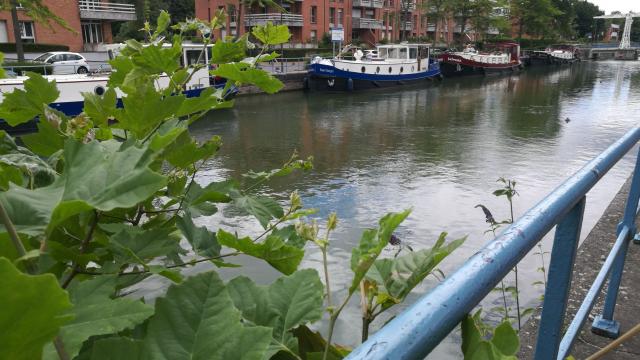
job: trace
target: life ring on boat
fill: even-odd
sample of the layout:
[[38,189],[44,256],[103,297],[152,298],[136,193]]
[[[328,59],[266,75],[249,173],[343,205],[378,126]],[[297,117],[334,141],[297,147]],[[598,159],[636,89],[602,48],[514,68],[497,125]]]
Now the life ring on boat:
[[335,84],[335,79],[332,78],[327,80],[327,85],[328,87],[333,88]]
[[104,87],[100,85],[99,85],[94,88],[94,93],[99,96],[100,96],[104,95],[105,91],[106,91]]

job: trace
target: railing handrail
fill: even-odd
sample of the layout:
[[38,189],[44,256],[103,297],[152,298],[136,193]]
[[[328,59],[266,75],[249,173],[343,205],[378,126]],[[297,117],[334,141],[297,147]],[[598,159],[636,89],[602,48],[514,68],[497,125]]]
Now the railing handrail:
[[[440,343],[460,322],[511,270],[530,250],[584,198],[586,194],[599,180],[609,170],[640,140],[640,126],[630,131],[559,186],[544,199],[532,208],[496,238],[485,246],[429,293],[423,296],[352,352],[346,359],[422,359]],[[634,185],[640,180],[634,176]]]
[[79,0],[79,6],[80,10],[88,11],[117,12],[135,13],[135,5],[131,4],[115,3],[106,3],[101,1],[83,0]]

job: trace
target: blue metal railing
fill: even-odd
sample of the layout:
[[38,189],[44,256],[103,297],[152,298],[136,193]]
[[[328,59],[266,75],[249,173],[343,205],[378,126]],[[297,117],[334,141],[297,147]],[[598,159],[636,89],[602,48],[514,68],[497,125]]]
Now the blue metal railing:
[[484,247],[442,283],[399,315],[352,352],[346,359],[422,359],[432,351],[461,321],[553,227],[557,225],[550,261],[535,358],[542,360],[565,358],[606,280],[610,279],[603,314],[594,321],[592,331],[612,337],[617,336],[617,323],[612,318],[628,244],[636,232],[635,220],[640,196],[640,155],[637,159],[623,220],[618,227],[618,238],[585,300],[562,340],[561,333],[571,281],[571,275],[579,240],[587,193],[640,139],[640,126],[630,131],[562,184],[491,242]]

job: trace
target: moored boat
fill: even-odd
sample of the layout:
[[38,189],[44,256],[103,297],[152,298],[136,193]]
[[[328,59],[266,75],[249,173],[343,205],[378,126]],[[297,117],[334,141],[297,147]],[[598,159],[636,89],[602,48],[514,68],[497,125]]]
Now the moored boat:
[[431,58],[429,44],[394,44],[377,46],[375,50],[362,50],[349,47],[345,50],[353,49],[353,60],[342,57],[344,50],[337,57],[330,59],[325,59],[318,57],[312,59],[304,85],[305,89],[328,90],[352,90],[402,85],[424,81],[440,77],[439,65],[435,59]]
[[[77,116],[83,111],[84,105],[83,93],[94,93],[98,95],[105,94],[110,73],[90,73],[88,74],[56,75],[47,75],[43,76],[49,81],[55,81],[59,94],[58,98],[48,106],[69,116]],[[211,87],[222,88],[227,84],[225,79],[210,76],[208,67],[203,67],[195,71],[184,87],[183,94],[187,97],[196,97],[205,89]],[[182,64],[190,65],[198,61],[209,64],[211,48],[204,52],[203,57],[199,56],[203,49],[203,44],[182,44],[183,52],[181,60]],[[3,94],[12,92],[16,89],[24,89],[24,82],[29,78],[25,76],[17,76],[13,78],[0,79],[0,103],[4,99]],[[0,119],[0,129],[5,130],[11,133],[28,132],[36,129],[36,120],[23,124],[18,128],[9,127],[4,120]],[[169,86],[170,80],[167,75],[162,75],[157,78],[156,87],[165,88]],[[233,86],[224,97],[231,98],[237,94],[238,89]],[[125,45],[115,44],[109,52],[111,59],[117,55],[116,47]],[[123,93],[117,88],[118,106],[122,106],[121,98]]]
[[529,63],[532,65],[565,64],[572,63],[580,60],[579,55],[579,51],[575,45],[567,44],[554,44],[556,45],[551,45],[544,50],[538,51],[532,51],[529,57]]
[[512,42],[503,42],[486,45],[486,50],[482,51],[477,50],[471,46],[467,46],[463,51],[455,52],[447,52],[441,55],[440,60],[440,67],[444,76],[451,76],[511,72],[519,70],[522,65],[520,58],[520,48],[518,43]]

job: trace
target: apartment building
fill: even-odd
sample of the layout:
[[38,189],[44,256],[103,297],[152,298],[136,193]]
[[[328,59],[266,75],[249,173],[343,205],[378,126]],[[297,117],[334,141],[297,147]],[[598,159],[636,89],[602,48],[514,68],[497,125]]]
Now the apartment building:
[[[75,33],[69,31],[56,24],[52,23],[52,28],[36,22],[25,14],[23,10],[18,10],[18,14],[23,42],[69,45],[70,51],[100,51],[101,45],[112,42],[111,22],[136,20],[136,13],[134,5],[115,3],[98,0],[43,0],[42,3],[58,16],[66,21],[69,27],[73,29]],[[10,12],[3,10],[0,14],[0,43],[14,43],[13,26]]]
[[[225,9],[228,15],[226,27],[221,30],[214,36],[241,35],[250,30],[251,26],[262,25],[269,21],[275,24],[287,25],[292,35],[289,47],[312,47],[334,28],[342,28],[344,32],[345,42],[360,42],[375,44],[384,39],[393,41],[426,35],[429,27],[426,18],[416,5],[416,1],[397,0],[298,0],[291,2],[282,2],[281,6],[287,11],[283,13],[271,8],[262,8],[258,6],[247,7],[242,0],[195,0],[196,17],[210,20],[218,10]],[[436,26],[431,25],[432,32]]]

